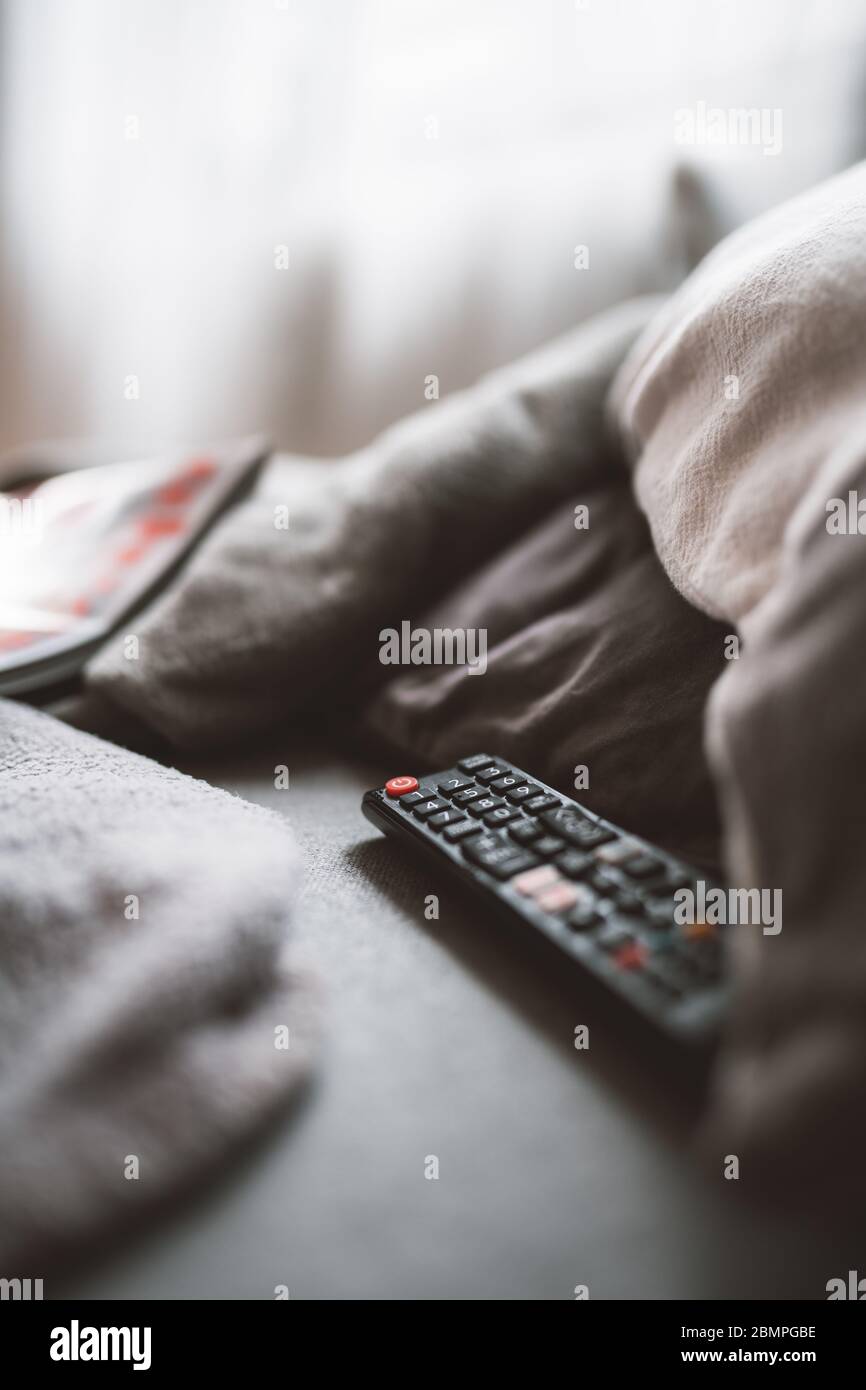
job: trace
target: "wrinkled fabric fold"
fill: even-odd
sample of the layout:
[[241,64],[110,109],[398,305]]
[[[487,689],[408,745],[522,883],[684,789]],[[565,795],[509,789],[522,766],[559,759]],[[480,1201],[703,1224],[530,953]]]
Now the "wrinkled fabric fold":
[[[330,465],[289,458],[273,460],[252,498],[234,510],[205,542],[173,587],[135,622],[140,659],[126,660],[121,636],[107,646],[91,664],[88,684],[182,747],[214,747],[255,734],[350,689],[355,671],[376,658],[379,631],[399,604],[428,605],[573,493],[576,487],[605,476],[617,454],[607,436],[603,406],[613,372],[659,300],[634,301],[600,316],[520,362],[396,425],[365,450]],[[288,527],[274,525],[277,507],[288,509]]]
[[866,974],[863,909],[866,893],[864,770],[866,766],[866,604],[866,537],[828,533],[826,499],[854,490],[866,497],[866,412],[861,430],[832,454],[802,498],[785,531],[776,584],[743,624],[744,652],[714,688],[707,715],[708,750],[723,806],[729,867],[736,882],[782,890],[783,928],[778,936],[765,936],[760,926],[739,925],[731,936],[737,993],[704,1145],[709,1153],[737,1153],[751,1182],[773,1198],[848,1213],[859,1192],[866,1150],[858,1104],[866,1086]]
[[608,408],[630,450],[637,498],[646,514],[658,554],[673,583],[694,605],[724,621],[741,644],[707,704],[706,744],[722,805],[727,876],[734,885],[780,892],[783,924],[776,936],[752,921],[729,928],[735,998],[705,1142],[712,1161],[736,1153],[747,1176],[767,1193],[809,1206],[850,1206],[866,1157],[866,1134],[855,1116],[866,1077],[866,955],[862,940],[864,890],[862,769],[866,760],[866,553],[858,504],[866,495],[866,167],[861,164],[746,226],[719,245],[664,307],[629,353],[614,382]]
[[777,581],[785,527],[803,495],[837,444],[856,428],[863,409],[866,356],[866,164],[860,164],[745,225],[718,245],[663,307],[628,354],[615,379],[608,408],[632,455],[636,496],[648,519],[656,550],[673,583],[692,603],[720,619],[738,623]]

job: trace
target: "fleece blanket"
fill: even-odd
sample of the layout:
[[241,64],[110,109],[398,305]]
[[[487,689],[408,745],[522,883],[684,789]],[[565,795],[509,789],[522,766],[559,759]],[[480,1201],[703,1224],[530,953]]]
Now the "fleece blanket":
[[296,849],[283,823],[269,813],[20,705],[0,700],[0,1269],[6,1277],[41,1276],[63,1250],[130,1223],[210,1168],[297,1091],[308,1070],[316,1028],[315,991],[292,966],[287,934],[300,874]]

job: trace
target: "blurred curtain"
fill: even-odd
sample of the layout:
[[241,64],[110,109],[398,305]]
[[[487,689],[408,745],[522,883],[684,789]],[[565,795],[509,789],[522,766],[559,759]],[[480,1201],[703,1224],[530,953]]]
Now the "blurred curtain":
[[[689,163],[706,168],[706,196],[724,227],[862,153],[862,53],[866,19],[857,0],[656,0],[114,0],[4,0],[0,73],[0,445],[59,434],[112,436],[136,443],[265,429],[287,447],[326,453],[359,444],[396,415],[424,403],[424,378],[435,373],[445,393],[631,290],[667,285],[679,272],[666,255],[671,177],[685,157],[672,141],[673,112],[699,101],[784,109],[786,146],[775,161],[750,148],[713,160],[694,150]],[[578,242],[591,248],[589,272],[576,273],[573,251]]]

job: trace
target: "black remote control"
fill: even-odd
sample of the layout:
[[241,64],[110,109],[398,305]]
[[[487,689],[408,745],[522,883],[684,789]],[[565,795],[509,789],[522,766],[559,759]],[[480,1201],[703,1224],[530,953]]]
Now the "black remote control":
[[725,1009],[726,996],[722,941],[718,929],[701,920],[678,924],[675,915],[675,892],[695,886],[700,874],[679,859],[626,832],[500,758],[481,753],[460,759],[455,767],[425,777],[399,776],[363,795],[362,813],[379,829],[429,853],[508,917],[532,926],[664,1037],[695,1060],[711,1053]]

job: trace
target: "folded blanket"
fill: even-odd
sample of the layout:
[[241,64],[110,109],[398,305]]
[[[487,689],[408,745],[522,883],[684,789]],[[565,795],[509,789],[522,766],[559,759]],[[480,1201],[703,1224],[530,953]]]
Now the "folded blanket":
[[604,402],[613,372],[658,301],[640,300],[590,321],[563,340],[400,423],[363,451],[329,467],[292,459],[277,460],[265,472],[254,496],[218,526],[174,587],[136,622],[141,659],[126,661],[122,637],[109,645],[91,665],[89,683],[182,746],[217,745],[284,720],[299,709],[312,709],[323,692],[332,703],[360,665],[376,661],[380,629],[394,617],[394,600],[417,607],[435,599],[558,504],[607,472],[612,454],[604,429]]
[[707,724],[712,761],[724,803],[729,865],[735,881],[782,889],[783,928],[778,936],[764,936],[757,927],[741,926],[733,933],[738,999],[706,1141],[716,1164],[720,1153],[738,1153],[742,1172],[776,1198],[784,1196],[805,1208],[835,1206],[847,1223],[860,1211],[866,1143],[859,1110],[866,1087],[866,949],[863,932],[866,875],[863,770],[866,766],[866,537],[827,532],[827,498],[866,497],[866,417],[859,431],[832,452],[806,492],[785,531],[775,586],[744,622],[745,650],[713,692]]
[[5,1275],[43,1274],[58,1249],[130,1220],[223,1158],[229,1148],[296,1092],[308,1068],[316,1021],[311,992],[285,955],[288,916],[298,887],[299,864],[290,834],[276,816],[26,708],[4,701],[0,705],[0,1267]]
[[[668,581],[654,553],[646,524],[635,504],[624,469],[611,461],[605,473],[429,609],[403,614],[421,629],[484,629],[487,634],[487,669],[480,679],[465,666],[405,667],[367,705],[363,724],[387,744],[435,767],[447,766],[468,749],[499,750],[552,785],[692,861],[714,868],[720,855],[717,804],[702,747],[702,713],[710,688],[724,665],[724,630],[684,602]],[[574,504],[588,507],[589,527],[575,532]]]
[[635,454],[635,482],[662,560],[676,586],[699,606],[736,624],[743,646],[712,695],[706,736],[723,802],[727,866],[734,884],[782,890],[783,930],[776,936],[744,924],[732,932],[739,1002],[719,1077],[719,1107],[711,1131],[716,1153],[736,1152],[745,1171],[809,1204],[835,1199],[849,1206],[866,1159],[866,1131],[851,1120],[866,1082],[866,957],[861,933],[866,884],[862,774],[866,754],[865,553],[859,509],[866,497],[866,165],[860,165],[729,237],[668,303],[626,360],[612,389],[611,406]]

